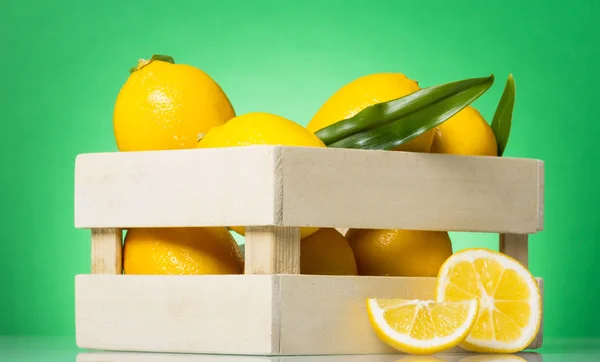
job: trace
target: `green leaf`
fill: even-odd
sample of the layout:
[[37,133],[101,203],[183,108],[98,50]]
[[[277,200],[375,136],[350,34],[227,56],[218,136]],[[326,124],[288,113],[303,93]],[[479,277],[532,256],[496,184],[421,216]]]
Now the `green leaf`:
[[498,149],[498,156],[502,156],[506,148],[510,134],[515,98],[515,81],[511,73],[508,77],[504,90],[494,115],[491,126],[496,138]]
[[167,62],[173,64],[175,64],[174,58],[168,55],[166,55],[154,54],[153,56],[152,54],[151,60],[155,60]]
[[394,117],[388,116],[389,121],[379,125],[348,136],[327,144],[328,147],[391,150],[407,142],[442,123],[470,104],[489,89],[495,80],[493,74],[488,77],[469,79],[426,88],[398,100],[403,100],[400,107],[396,107],[394,111]]
[[428,108],[448,98],[485,84],[492,84],[494,79],[493,75],[488,77],[476,78],[468,79],[425,88],[405,96],[393,100],[372,105],[362,110],[351,118],[339,121],[320,130],[315,133],[327,146],[350,136],[404,117],[423,109]]
[[140,70],[149,64],[154,61],[161,61],[171,63],[171,64],[175,64],[175,62],[174,58],[168,55],[166,55],[155,54],[150,58],[152,59],[148,60],[142,59],[138,60],[138,64],[136,66],[129,69],[129,73],[131,74],[135,72]]

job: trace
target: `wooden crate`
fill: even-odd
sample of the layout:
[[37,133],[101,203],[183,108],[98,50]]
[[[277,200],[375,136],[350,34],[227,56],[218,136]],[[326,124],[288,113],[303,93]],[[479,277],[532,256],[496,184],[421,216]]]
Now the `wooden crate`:
[[[379,340],[372,331],[366,314],[365,299],[371,297],[434,298],[435,278],[300,275],[300,250],[299,227],[306,226],[345,228],[385,228],[499,233],[499,249],[528,265],[528,235],[543,230],[543,163],[539,160],[324,148],[269,146],[165,151],[85,154],[77,156],[75,172],[75,226],[91,230],[92,248],[92,275],[76,275],[76,337],[79,348],[101,350],[262,355],[371,354],[396,352]],[[136,227],[180,227],[246,225],[245,275],[162,276],[122,275],[122,229]],[[541,331],[529,348],[541,347]]]

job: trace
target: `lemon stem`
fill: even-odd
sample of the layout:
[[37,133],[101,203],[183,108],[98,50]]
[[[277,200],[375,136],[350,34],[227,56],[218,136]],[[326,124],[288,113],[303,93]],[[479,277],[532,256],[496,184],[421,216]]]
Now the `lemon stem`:
[[138,71],[149,64],[153,61],[160,61],[167,62],[173,64],[175,64],[174,58],[170,56],[166,55],[162,55],[154,54],[149,60],[143,59],[139,59],[137,65],[129,70],[130,74],[136,71]]
[[205,137],[205,133],[199,133],[197,137],[197,141],[199,142]]

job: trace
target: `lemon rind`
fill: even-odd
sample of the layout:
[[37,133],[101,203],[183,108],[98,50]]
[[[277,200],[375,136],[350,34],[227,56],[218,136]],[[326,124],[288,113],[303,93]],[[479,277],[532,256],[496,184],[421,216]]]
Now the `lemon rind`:
[[[406,353],[425,353],[429,354],[443,351],[458,345],[463,341],[470,332],[477,318],[479,305],[477,300],[453,302],[448,303],[461,303],[468,304],[468,317],[464,324],[451,335],[444,337],[437,337],[432,339],[422,340],[413,338],[406,334],[399,333],[388,325],[383,317],[384,309],[379,306],[376,298],[367,299],[367,307],[370,319],[375,331],[379,337],[389,345]],[[426,301],[413,300],[402,304],[419,303],[426,303]]]
[[436,289],[436,301],[440,302],[444,301],[443,297],[446,289],[450,283],[447,279],[449,275],[449,269],[454,265],[464,261],[473,263],[475,259],[484,258],[490,258],[496,260],[500,257],[499,261],[504,268],[509,268],[515,270],[525,281],[530,291],[530,295],[528,303],[531,307],[531,314],[527,326],[521,329],[522,333],[521,338],[513,342],[503,342],[496,340],[481,340],[468,336],[465,339],[460,345],[461,348],[474,352],[482,353],[491,352],[514,353],[526,349],[533,341],[537,335],[541,324],[542,310],[542,302],[538,284],[530,271],[515,259],[503,253],[481,248],[472,248],[457,252],[442,265],[438,275]]

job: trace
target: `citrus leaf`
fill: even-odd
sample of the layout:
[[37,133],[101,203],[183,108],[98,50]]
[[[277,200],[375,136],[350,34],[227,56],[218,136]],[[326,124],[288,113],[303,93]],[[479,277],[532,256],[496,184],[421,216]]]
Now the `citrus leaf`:
[[428,108],[445,99],[461,93],[471,88],[480,86],[482,84],[493,83],[493,75],[487,77],[473,78],[429,87],[422,89],[403,97],[369,106],[350,118],[336,122],[314,133],[327,145],[332,144],[350,136],[398,119],[423,109]]
[[154,54],[153,56],[152,54],[151,60],[157,60],[167,62],[173,64],[175,64],[174,58],[168,55],[166,55]]
[[155,54],[148,60],[142,59],[138,60],[138,64],[136,66],[129,69],[129,73],[131,74],[135,72],[140,70],[149,64],[154,61],[160,61],[167,62],[172,64],[176,64],[174,58],[168,55]]
[[511,73],[508,77],[504,90],[494,115],[491,126],[496,138],[498,149],[498,156],[502,156],[506,148],[510,133],[515,100],[515,81]]
[[[338,140],[327,145],[327,147],[390,150],[402,144],[407,142],[442,123],[470,104],[488,90],[494,82],[494,75],[488,77],[469,79],[461,81],[423,89],[409,101],[405,102],[403,107],[395,111],[396,117],[388,122]],[[414,93],[403,98],[412,97]]]

